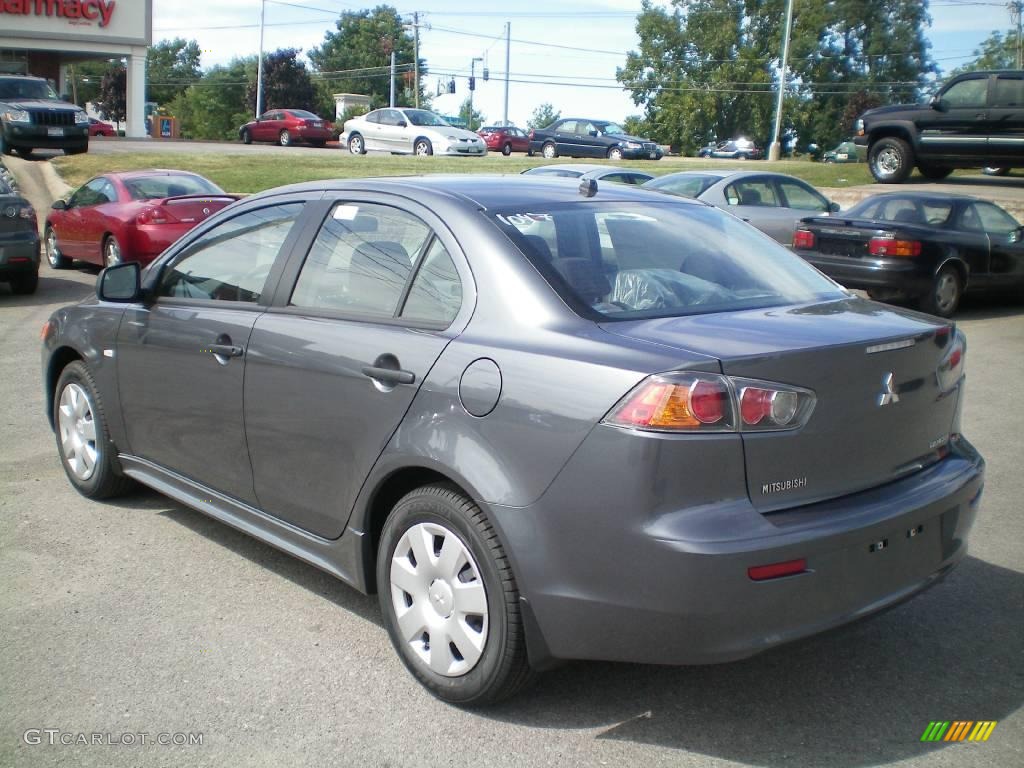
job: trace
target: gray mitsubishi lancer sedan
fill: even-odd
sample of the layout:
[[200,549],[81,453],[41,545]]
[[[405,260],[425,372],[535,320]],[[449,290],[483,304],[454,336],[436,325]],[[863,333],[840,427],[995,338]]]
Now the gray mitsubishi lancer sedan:
[[276,189],[234,203],[195,228],[144,270],[132,263],[109,267],[98,277],[96,297],[54,312],[43,329],[42,367],[48,414],[68,479],[87,498],[112,498],[139,482],[322,569],[364,592],[376,592],[391,641],[410,672],[435,696],[460,705],[482,705],[512,695],[557,660],[587,659],[687,665],[731,661],[875,613],[932,586],[964,558],[983,485],[984,461],[960,432],[966,346],[953,322],[856,298],[769,238],[715,207],[626,186],[529,177],[440,176],[316,182]]

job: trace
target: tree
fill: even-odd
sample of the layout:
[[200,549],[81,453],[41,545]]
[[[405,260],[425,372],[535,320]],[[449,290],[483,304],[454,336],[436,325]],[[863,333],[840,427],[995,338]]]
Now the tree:
[[248,90],[256,78],[257,64],[256,55],[234,60],[226,66],[216,66],[207,71],[202,78],[173,100],[169,106],[170,113],[178,118],[181,135],[187,138],[206,139],[238,139],[238,127],[252,119],[252,112],[248,109],[247,98]]
[[561,112],[555,110],[552,104],[546,102],[539,105],[533,112],[527,124],[529,128],[543,128],[558,120],[561,116]]
[[631,115],[626,117],[622,124],[628,135],[643,137],[649,136],[650,128],[645,118],[641,115]]
[[463,121],[467,130],[476,131],[484,124],[486,118],[481,112],[472,107],[468,97],[460,107],[459,116]]
[[118,64],[109,68],[106,73],[102,76],[99,93],[95,101],[96,108],[102,118],[119,123],[125,121],[127,108],[126,97],[126,68],[122,65]]
[[95,102],[99,96],[102,78],[111,68],[112,64],[116,64],[118,60],[90,60],[69,64],[68,69],[68,84],[67,88],[69,97],[77,104],[84,107],[90,102]]
[[[316,89],[304,63],[298,60],[299,48],[280,49],[265,55],[263,73],[263,93],[262,110],[290,107],[323,114]],[[256,109],[256,82],[251,82],[247,90],[247,102],[251,111]],[[333,115],[334,111],[333,106],[326,114]]]
[[182,38],[157,42],[147,50],[146,67],[147,89],[147,100],[166,105],[201,78],[200,59],[202,53],[196,40],[186,40]]
[[336,31],[327,31],[322,45],[309,51],[308,56],[319,76],[319,88],[322,107],[334,111],[332,93],[343,92],[369,95],[374,106],[388,104],[390,91],[390,53],[395,51],[397,72],[396,87],[401,103],[410,104],[414,102],[416,88],[423,94],[422,83],[427,71],[422,59],[419,66],[420,82],[414,84],[415,77],[405,80],[404,73],[414,70],[414,39],[405,29],[396,8],[382,4],[372,10],[344,11],[336,23]]
[[954,75],[969,71],[993,69],[1012,69],[1017,67],[1017,42],[1015,30],[1004,33],[993,31],[974,52],[975,59],[955,70]]

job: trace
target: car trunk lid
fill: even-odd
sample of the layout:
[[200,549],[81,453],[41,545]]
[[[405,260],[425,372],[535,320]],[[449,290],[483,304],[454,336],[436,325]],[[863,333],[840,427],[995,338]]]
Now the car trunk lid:
[[937,371],[955,336],[951,325],[935,318],[854,299],[810,305],[604,324],[606,331],[718,357],[725,376],[764,380],[809,389],[815,393],[816,405],[807,423],[797,430],[774,432],[742,432],[750,501],[762,512],[833,498],[889,482],[934,462],[945,448],[955,416],[956,398],[940,392]]
[[202,221],[223,208],[239,199],[238,195],[222,194],[197,194],[165,198],[159,201],[153,201],[152,207],[146,211],[145,216],[147,221],[142,223],[187,223],[194,224]]

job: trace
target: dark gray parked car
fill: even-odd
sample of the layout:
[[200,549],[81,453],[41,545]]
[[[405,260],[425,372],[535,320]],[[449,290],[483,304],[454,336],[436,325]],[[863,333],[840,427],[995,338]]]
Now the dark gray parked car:
[[273,190],[235,203],[199,225],[144,271],[128,263],[101,272],[97,298],[56,311],[43,329],[43,385],[60,455],[71,483],[89,498],[114,497],[135,480],[309,562],[364,591],[376,591],[391,639],[410,672],[440,699],[478,705],[511,695],[553,660],[574,658],[681,664],[731,661],[881,610],[933,584],[963,558],[983,483],[983,461],[959,431],[965,342],[951,322],[855,298],[765,236],[712,206],[618,185],[583,185],[560,179],[461,176],[319,182]]

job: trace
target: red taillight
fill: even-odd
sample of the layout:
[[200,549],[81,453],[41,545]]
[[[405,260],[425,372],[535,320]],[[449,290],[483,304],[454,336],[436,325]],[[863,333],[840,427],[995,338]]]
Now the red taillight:
[[744,387],[740,394],[740,413],[743,424],[748,426],[781,427],[790,426],[798,412],[800,404],[799,396],[795,391],[754,387]]
[[958,385],[965,372],[965,357],[966,341],[962,332],[956,331],[953,342],[940,363],[937,371],[937,375],[940,388],[943,392],[948,392]]
[[799,229],[795,231],[793,238],[793,247],[797,249],[802,249],[809,250],[815,248],[815,236],[813,232],[805,229]]
[[922,245],[921,241],[897,239],[891,236],[871,237],[869,244],[869,253],[874,256],[895,257],[915,257],[921,255]]
[[760,566],[756,566],[748,568],[748,575],[751,580],[759,581],[778,578],[802,573],[806,571],[806,559],[802,558],[793,560]]
[[160,207],[153,207],[144,210],[136,216],[136,223],[140,225],[161,224],[169,223],[172,219],[168,215],[165,210]]
[[689,409],[695,418],[705,424],[714,424],[724,419],[727,412],[729,399],[728,392],[720,383],[706,380],[698,380],[690,387],[689,396]]

